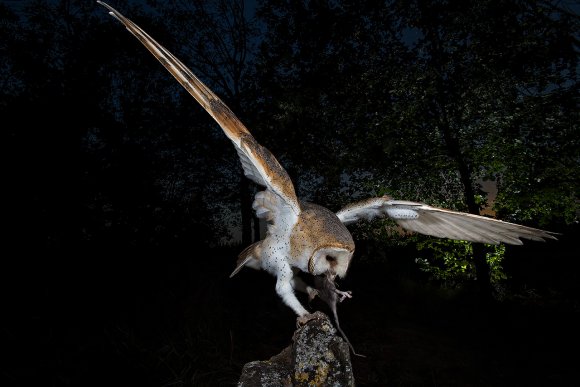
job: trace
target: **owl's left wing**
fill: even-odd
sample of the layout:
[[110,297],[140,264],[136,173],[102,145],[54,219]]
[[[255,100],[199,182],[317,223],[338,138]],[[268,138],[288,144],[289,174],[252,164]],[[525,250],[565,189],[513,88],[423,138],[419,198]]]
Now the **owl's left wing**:
[[395,200],[387,196],[383,196],[353,203],[348,205],[336,213],[338,217],[345,225],[362,220],[371,220],[377,217],[388,217],[392,219],[399,225],[405,229],[427,235],[452,239],[493,244],[504,243],[518,245],[522,244],[521,238],[539,241],[547,239],[556,239],[551,232],[498,220],[482,216],[434,207],[421,203],[409,201]]
[[233,143],[240,158],[245,175],[254,182],[265,187],[283,199],[281,205],[291,209],[291,213],[297,216],[301,210],[293,185],[287,173],[268,149],[260,145],[232,111],[178,59],[165,48],[157,42],[138,26],[109,5],[101,1],[96,1],[109,10],[109,13],[122,23],[159,61],[214,119],[220,126],[226,135]]

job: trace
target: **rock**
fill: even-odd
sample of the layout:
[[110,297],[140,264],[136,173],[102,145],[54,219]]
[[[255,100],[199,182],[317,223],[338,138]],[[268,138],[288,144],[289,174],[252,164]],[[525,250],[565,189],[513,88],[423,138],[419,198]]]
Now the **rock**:
[[315,312],[315,317],[296,330],[293,337],[293,343],[276,355],[265,361],[253,361],[244,365],[238,384],[239,387],[260,386],[355,386],[348,344],[341,337],[336,335],[336,331],[328,317],[320,312]]

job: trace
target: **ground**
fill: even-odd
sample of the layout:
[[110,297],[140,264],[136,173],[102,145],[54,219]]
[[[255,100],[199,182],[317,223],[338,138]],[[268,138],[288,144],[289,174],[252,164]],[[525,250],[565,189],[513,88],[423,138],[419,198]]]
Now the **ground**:
[[[28,262],[11,271],[7,284],[8,314],[2,331],[4,348],[10,356],[4,363],[2,375],[11,385],[38,384],[48,385],[203,386],[235,384],[245,363],[269,358],[288,345],[295,328],[295,317],[274,292],[274,278],[263,272],[244,270],[233,279],[227,278],[235,264],[235,248],[207,250],[198,256],[154,251],[113,255],[100,252],[82,256],[45,256],[43,263],[36,262],[34,272],[27,272]],[[580,343],[580,316],[577,292],[562,293],[531,289],[498,302],[481,305],[469,290],[445,291],[408,272],[403,266],[376,262],[359,256],[347,278],[338,285],[353,292],[353,298],[339,305],[341,325],[357,351],[367,358],[352,358],[357,386],[490,386],[537,385],[566,386],[576,383],[575,353]],[[403,257],[409,266],[413,261]],[[319,302],[312,307],[323,307]]]

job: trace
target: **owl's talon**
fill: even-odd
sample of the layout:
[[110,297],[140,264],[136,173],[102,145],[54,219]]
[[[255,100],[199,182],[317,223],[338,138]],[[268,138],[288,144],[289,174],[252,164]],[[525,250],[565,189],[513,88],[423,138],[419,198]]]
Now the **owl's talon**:
[[309,321],[319,319],[326,319],[325,315],[322,312],[316,311],[315,312],[310,314],[306,314],[297,318],[297,328],[299,328],[307,324]]

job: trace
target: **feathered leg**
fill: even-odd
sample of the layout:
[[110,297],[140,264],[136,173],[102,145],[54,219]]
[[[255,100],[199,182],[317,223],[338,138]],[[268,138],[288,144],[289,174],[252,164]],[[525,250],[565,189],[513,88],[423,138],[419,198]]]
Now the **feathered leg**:
[[276,289],[277,294],[282,298],[283,302],[287,305],[299,316],[303,316],[309,313],[301,304],[297,298],[294,292],[293,284],[294,278],[294,274],[290,268],[290,267],[285,265],[286,267],[280,269],[277,276]]

